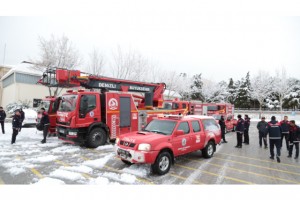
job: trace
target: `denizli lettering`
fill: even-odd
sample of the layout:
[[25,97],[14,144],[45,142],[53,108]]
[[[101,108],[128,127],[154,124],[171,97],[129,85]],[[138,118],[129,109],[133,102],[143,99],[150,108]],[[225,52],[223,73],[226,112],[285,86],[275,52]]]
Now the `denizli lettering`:
[[116,88],[117,87],[116,84],[106,83],[99,83],[99,87],[104,88]]

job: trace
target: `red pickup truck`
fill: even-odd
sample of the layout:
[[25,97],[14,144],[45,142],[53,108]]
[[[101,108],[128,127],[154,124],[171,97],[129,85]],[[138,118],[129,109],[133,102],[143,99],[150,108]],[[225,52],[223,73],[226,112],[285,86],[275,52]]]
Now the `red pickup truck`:
[[136,131],[122,135],[116,139],[115,152],[118,157],[126,164],[143,163],[151,164],[152,171],[157,174],[162,175],[167,173],[174,162],[175,157],[195,151],[201,150],[204,158],[211,158],[216,150],[216,145],[221,143],[221,134],[219,126],[213,117],[205,116],[189,115],[191,116],[170,116],[153,120],[141,131]]

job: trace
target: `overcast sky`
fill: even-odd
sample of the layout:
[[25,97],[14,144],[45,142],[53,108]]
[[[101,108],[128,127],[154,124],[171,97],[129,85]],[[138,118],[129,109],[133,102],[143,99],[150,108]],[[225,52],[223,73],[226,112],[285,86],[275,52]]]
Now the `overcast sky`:
[[5,64],[17,64],[25,60],[37,58],[38,54],[38,36],[49,38],[53,34],[59,36],[64,34],[72,40],[84,58],[87,63],[89,54],[94,47],[108,55],[119,45],[124,49],[133,49],[138,51],[146,57],[158,63],[162,68],[191,74],[202,73],[204,77],[217,81],[226,80],[231,77],[235,79],[245,76],[248,70],[253,74],[262,69],[272,72],[284,66],[290,75],[300,78],[300,17],[264,16],[253,13],[244,14],[240,12],[230,14],[226,13],[212,14],[200,12],[202,8],[191,5],[174,4],[171,9],[168,4],[163,4],[156,8],[152,5],[143,4],[140,8],[125,8],[121,6],[109,6],[105,9],[102,8],[96,16],[65,16],[55,17],[50,16],[40,17],[36,16],[28,17],[0,17],[0,63],[3,64],[4,47],[6,43]]

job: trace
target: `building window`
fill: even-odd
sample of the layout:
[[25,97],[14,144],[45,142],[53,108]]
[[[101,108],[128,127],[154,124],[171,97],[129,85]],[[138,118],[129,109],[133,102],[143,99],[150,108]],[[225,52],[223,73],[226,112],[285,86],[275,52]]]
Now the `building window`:
[[20,73],[16,73],[16,82],[19,83],[35,84],[36,84],[41,77],[40,76],[25,74]]
[[4,88],[14,83],[14,73],[10,75],[3,80],[3,88]]

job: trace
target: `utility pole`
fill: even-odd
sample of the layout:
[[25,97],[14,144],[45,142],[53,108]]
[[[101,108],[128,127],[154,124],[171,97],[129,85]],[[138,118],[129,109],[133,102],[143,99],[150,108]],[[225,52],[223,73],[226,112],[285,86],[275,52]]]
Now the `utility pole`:
[[3,66],[5,64],[5,60],[6,52],[6,44],[5,42],[4,49],[3,62]]

